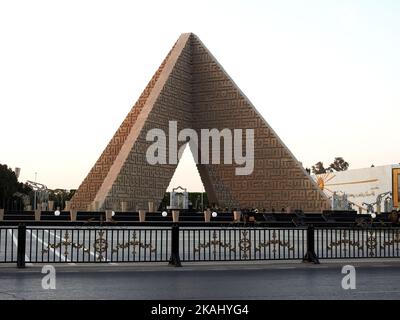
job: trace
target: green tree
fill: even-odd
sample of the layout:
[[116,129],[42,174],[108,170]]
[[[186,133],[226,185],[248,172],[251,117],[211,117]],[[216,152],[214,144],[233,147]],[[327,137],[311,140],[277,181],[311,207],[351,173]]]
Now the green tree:
[[158,209],[159,211],[164,210],[170,205],[170,192],[166,192],[164,195],[164,196],[160,204]]
[[63,189],[57,188],[59,189],[48,190],[48,199],[52,201],[54,201],[54,205],[57,209],[57,207],[64,208],[65,206],[65,201],[70,201],[74,194],[75,194],[76,190],[74,189],[69,190]]
[[337,157],[333,160],[335,161],[331,164],[330,163],[330,168],[336,171],[346,171],[349,167],[349,163],[345,161],[342,157]]
[[0,164],[0,208],[11,209],[8,207],[12,206],[12,209],[16,209],[17,206],[22,209],[21,206],[23,205],[22,198],[23,195],[29,195],[32,190],[30,187],[23,183],[18,182],[17,176],[13,170],[6,165]]
[[315,174],[323,174],[327,172],[327,170],[328,169],[324,168],[323,162],[320,161],[318,162],[313,166],[312,167],[312,173]]
[[[203,202],[204,208],[208,207],[209,205],[208,199],[207,197],[207,193],[195,192],[189,192],[189,200],[192,204],[194,210],[196,210],[200,211],[202,208],[202,201],[200,200],[203,200]],[[203,199],[202,198],[202,193],[203,195]]]

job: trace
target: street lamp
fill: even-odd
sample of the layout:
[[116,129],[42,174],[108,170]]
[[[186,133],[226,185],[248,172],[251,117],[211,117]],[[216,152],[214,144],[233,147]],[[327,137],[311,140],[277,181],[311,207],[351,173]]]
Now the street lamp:
[[201,204],[202,208],[201,209],[203,213],[204,210],[204,195],[205,189],[202,181],[201,187],[202,185],[201,192]]
[[[36,210],[37,208],[36,209],[37,195],[37,190],[35,187],[34,192],[34,208],[32,209]],[[35,172],[35,184],[37,181],[37,172]]]

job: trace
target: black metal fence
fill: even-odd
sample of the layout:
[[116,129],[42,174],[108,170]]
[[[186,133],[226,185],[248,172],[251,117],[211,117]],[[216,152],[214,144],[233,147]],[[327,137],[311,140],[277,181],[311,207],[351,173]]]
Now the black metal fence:
[[181,262],[218,261],[286,260],[305,260],[318,263],[320,259],[376,258],[400,258],[400,228],[288,228],[232,227],[231,225],[214,227],[189,226],[174,224],[168,227],[163,226],[145,227],[138,226],[132,227],[63,227],[37,226],[0,227],[0,263],[16,263],[20,267],[24,267],[26,263],[106,263],[133,262],[167,262],[179,266]]
[[319,228],[315,230],[315,251],[320,259],[334,259],[357,258],[396,258],[400,257],[400,228],[375,228],[361,229],[347,228]]
[[284,229],[280,228],[181,228],[180,233],[180,256],[182,261],[219,261],[262,260],[284,260],[301,259],[305,256],[306,242],[306,229],[298,228],[288,228]]
[[26,256],[29,262],[36,263],[78,263],[113,262],[163,262],[168,261],[170,252],[169,244],[171,240],[171,228],[96,228],[35,228],[26,228]]
[[16,263],[17,261],[18,229],[15,227],[6,227],[4,228],[0,228],[0,263]]

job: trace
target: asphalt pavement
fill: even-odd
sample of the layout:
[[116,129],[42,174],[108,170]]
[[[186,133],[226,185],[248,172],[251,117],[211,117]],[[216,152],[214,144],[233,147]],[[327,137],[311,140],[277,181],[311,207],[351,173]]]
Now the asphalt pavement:
[[[0,266],[0,299],[147,299],[235,299],[239,300],[310,299],[400,299],[400,261],[383,261],[371,262],[349,261],[325,263],[318,265],[295,262],[290,263],[218,264],[186,264],[181,269],[163,264],[131,264],[73,265],[69,264],[55,265],[56,277],[56,289],[43,289],[42,280],[45,275],[41,273],[42,265],[29,266],[25,269],[16,269],[14,265]],[[342,289],[342,280],[346,275],[341,272],[344,265],[354,265],[356,272],[356,289]]]

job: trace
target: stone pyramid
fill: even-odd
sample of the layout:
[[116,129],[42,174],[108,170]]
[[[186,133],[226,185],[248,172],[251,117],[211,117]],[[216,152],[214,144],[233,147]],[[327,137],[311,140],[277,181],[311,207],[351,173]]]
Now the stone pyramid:
[[330,207],[329,201],[293,155],[195,34],[188,33],[181,35],[99,158],[82,183],[71,201],[71,208],[78,210],[121,210],[121,203],[125,203],[127,211],[148,208],[148,202],[154,203],[156,209],[161,201],[178,164],[149,164],[146,159],[146,150],[153,143],[145,140],[149,129],[158,128],[168,133],[169,121],[177,121],[178,130],[190,127],[198,132],[203,128],[254,129],[254,169],[251,175],[235,175],[236,164],[196,164],[210,202],[222,207],[235,208],[254,208],[279,211],[283,208],[300,209],[306,212],[320,212]]

